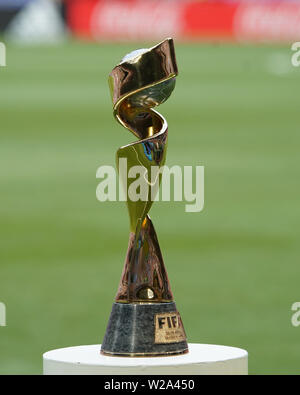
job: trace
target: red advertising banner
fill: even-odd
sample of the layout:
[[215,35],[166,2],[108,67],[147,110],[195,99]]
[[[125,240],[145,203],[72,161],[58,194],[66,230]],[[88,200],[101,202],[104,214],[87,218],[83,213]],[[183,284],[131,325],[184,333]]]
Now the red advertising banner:
[[236,4],[232,4],[216,2],[203,3],[201,2],[190,2],[186,4],[182,13],[183,35],[184,38],[233,38],[233,20],[238,7]]
[[170,36],[180,39],[205,39],[210,38],[255,41],[285,41],[300,40],[300,4],[280,1],[274,3],[254,2],[235,2],[229,3],[218,1],[203,2],[195,1],[151,0],[66,0],[67,6],[67,20],[70,30],[77,36],[98,40],[136,40],[161,39]]

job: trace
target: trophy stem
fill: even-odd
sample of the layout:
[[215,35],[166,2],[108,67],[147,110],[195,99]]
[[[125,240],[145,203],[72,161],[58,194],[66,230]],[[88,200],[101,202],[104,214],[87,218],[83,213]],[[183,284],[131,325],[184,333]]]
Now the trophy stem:
[[143,222],[138,224],[136,233],[130,233],[128,250],[126,256],[124,268],[115,302],[126,303],[143,303],[148,302],[153,303],[172,302],[173,298],[166,269],[163,260],[155,230],[151,220],[147,214]]

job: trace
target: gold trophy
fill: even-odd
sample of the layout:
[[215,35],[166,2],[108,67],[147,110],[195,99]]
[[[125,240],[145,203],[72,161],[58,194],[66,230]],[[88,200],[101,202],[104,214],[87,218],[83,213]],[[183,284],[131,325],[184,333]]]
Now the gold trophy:
[[[174,89],[178,72],[176,62],[173,40],[169,38],[151,48],[136,50],[124,57],[120,63],[110,72],[109,81],[112,98],[114,115],[118,122],[136,136],[138,140],[117,150],[117,165],[126,159],[127,166],[126,175],[122,179],[124,186],[130,220],[130,229],[129,244],[122,276],[101,349],[101,354],[120,356],[163,356],[181,354],[188,352],[186,337],[181,319],[176,307],[154,227],[148,214],[153,202],[152,183],[147,184],[148,192],[148,200],[131,201],[128,191],[134,180],[127,177],[129,169],[135,166],[143,166],[145,172],[150,173],[153,166],[160,168],[165,163],[167,147],[168,128],[166,119],[152,108],[166,101]],[[161,178],[159,174],[156,181],[159,186]],[[120,174],[123,169],[118,168]]]

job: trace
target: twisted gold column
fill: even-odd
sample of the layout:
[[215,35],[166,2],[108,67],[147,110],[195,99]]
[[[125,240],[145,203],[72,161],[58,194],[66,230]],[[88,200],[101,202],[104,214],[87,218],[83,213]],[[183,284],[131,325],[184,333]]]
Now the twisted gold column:
[[[117,152],[117,164],[122,157],[127,159],[128,169],[136,165],[144,166],[150,175],[152,166],[163,166],[166,156],[168,128],[166,120],[152,108],[167,100],[175,86],[175,76],[178,74],[173,43],[173,39],[167,39],[151,49],[135,51],[124,58],[119,65],[114,68],[110,75],[109,80],[114,107],[114,115],[119,122],[140,140],[120,148]],[[148,213],[152,205],[150,185],[149,186],[148,200],[133,202],[127,195],[127,202],[130,220],[130,239],[124,269],[116,299],[117,302],[171,302],[173,298],[156,234]],[[132,181],[128,180],[126,195]]]

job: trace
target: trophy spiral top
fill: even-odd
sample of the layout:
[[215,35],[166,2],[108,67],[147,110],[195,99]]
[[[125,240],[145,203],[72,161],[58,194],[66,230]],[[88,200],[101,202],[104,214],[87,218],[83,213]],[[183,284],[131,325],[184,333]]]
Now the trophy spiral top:
[[[176,62],[173,40],[169,38],[149,49],[140,49],[132,52],[124,57],[120,63],[110,73],[109,82],[113,105],[114,115],[118,122],[134,134],[139,140],[117,149],[117,166],[121,158],[127,160],[127,171],[134,166],[143,166],[150,176],[152,166],[160,167],[164,165],[166,156],[168,127],[165,118],[157,112],[153,108],[167,100],[175,86],[176,77],[178,73]],[[154,198],[151,192],[151,184],[148,182],[148,199],[135,201],[128,198],[128,190],[133,180],[128,179],[126,183],[127,203],[130,220],[130,237],[125,266],[117,296],[117,302],[167,302],[173,299],[156,234],[152,223],[148,215]]]
[[149,49],[142,49],[136,50],[126,55],[119,64],[111,72],[109,78],[109,83],[114,109],[114,114],[119,122],[130,130],[140,138],[139,131],[135,122],[134,119],[142,109],[146,110],[154,107],[165,101],[170,95],[175,86],[175,78],[178,73],[176,62],[173,40],[169,38]]

